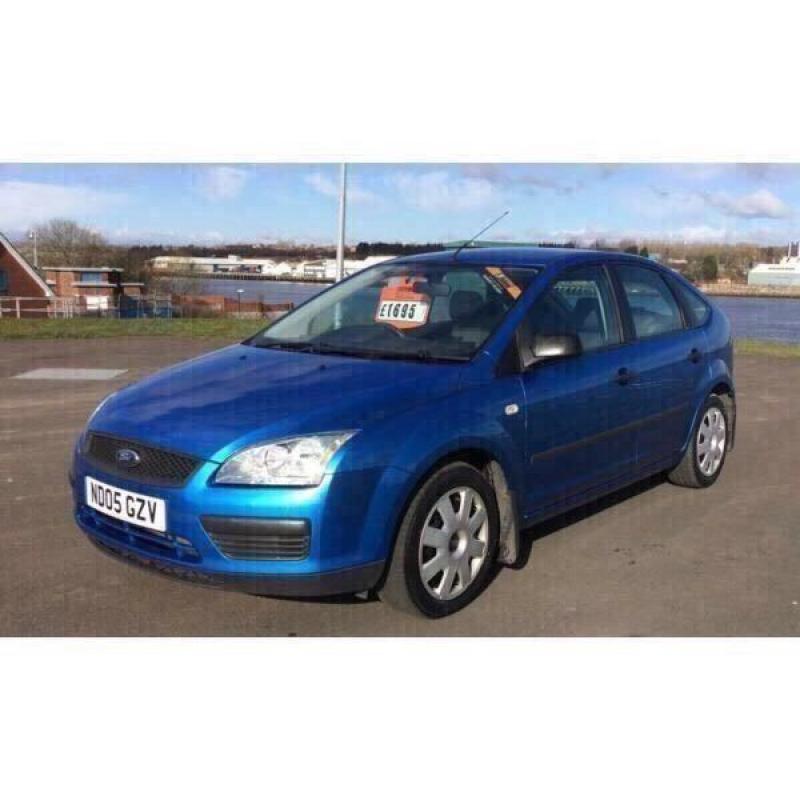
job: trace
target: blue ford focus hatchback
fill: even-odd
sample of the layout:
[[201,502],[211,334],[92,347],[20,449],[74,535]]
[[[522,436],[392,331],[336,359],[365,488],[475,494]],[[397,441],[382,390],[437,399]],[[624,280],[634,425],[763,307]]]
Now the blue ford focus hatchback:
[[718,478],[734,438],[735,404],[730,327],[723,313],[678,275],[650,261],[614,252],[516,248],[474,248],[396,259],[365,270],[323,292],[249,340],[164,370],[107,398],[95,410],[77,444],[71,474],[77,523],[104,552],[172,576],[258,594],[308,596],[371,591],[400,608],[435,617],[458,611],[484,590],[498,564],[512,564],[518,556],[521,529],[656,473],[665,472],[675,484],[706,488]]

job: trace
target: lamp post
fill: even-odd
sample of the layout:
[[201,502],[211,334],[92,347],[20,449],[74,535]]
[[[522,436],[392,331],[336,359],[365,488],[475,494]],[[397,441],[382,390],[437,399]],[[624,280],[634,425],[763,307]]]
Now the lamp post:
[[336,281],[338,282],[342,280],[344,276],[344,258],[346,215],[346,195],[347,173],[347,164],[341,163],[340,182],[339,213],[339,227],[337,249],[336,272]]
[[34,268],[38,270],[38,235],[35,227],[31,229],[28,235],[28,239],[32,239],[33,243],[33,264]]
[[238,289],[236,290],[238,302],[238,314],[241,315],[241,303],[242,295],[244,291],[243,289]]

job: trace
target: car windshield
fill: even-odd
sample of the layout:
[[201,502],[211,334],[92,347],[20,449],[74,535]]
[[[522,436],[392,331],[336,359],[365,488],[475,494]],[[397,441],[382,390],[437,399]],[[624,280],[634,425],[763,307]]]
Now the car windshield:
[[320,294],[246,342],[252,346],[346,355],[357,357],[463,361],[470,359],[493,332],[538,272],[535,268],[517,268],[460,263],[456,261],[429,263],[423,262],[392,262],[370,268]]

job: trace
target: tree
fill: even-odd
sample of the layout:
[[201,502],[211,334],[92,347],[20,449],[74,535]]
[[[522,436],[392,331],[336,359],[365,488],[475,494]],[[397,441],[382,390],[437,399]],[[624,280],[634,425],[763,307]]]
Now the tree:
[[650,256],[647,246],[642,246],[640,250],[639,255],[645,258],[649,258]]
[[99,267],[108,255],[109,245],[102,235],[71,220],[65,219],[54,219],[36,228],[40,258],[40,263],[48,266]]
[[716,255],[712,254],[704,255],[702,262],[702,276],[704,281],[709,282],[717,281],[719,270],[718,259]]

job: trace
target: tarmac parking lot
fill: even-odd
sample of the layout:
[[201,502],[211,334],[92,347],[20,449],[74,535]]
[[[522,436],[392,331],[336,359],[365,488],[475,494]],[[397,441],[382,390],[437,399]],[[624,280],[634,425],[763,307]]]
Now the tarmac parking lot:
[[[0,635],[38,636],[325,635],[564,635],[709,636],[797,635],[800,631],[800,420],[800,360],[742,356],[737,361],[739,420],[736,446],[718,483],[707,491],[692,491],[654,480],[526,533],[526,556],[519,568],[502,570],[484,595],[460,614],[436,622],[404,616],[376,601],[342,598],[324,601],[273,599],[216,591],[174,581],[117,562],[99,553],[73,525],[67,472],[72,444],[91,410],[105,394],[159,368],[227,343],[218,341],[144,337],[124,339],[3,341],[0,350]],[[18,380],[16,374],[50,367],[127,370],[108,380]]]

